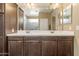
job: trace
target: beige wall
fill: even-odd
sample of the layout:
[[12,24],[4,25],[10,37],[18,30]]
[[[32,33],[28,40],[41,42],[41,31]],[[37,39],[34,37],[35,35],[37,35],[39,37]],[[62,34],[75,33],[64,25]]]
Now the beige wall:
[[76,31],[75,32],[75,33],[74,46],[74,54],[79,56],[79,30],[76,30],[76,27],[79,26],[79,4],[77,4],[73,5],[73,7],[72,12],[73,10],[72,15],[72,25],[71,23],[72,27],[72,30]]

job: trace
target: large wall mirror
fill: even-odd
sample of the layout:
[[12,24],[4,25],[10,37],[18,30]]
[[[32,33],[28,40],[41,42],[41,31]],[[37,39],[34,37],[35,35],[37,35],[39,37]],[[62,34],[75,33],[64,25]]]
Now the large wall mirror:
[[[71,4],[62,3],[64,4],[60,3],[59,4],[47,3],[38,3],[36,4],[34,3],[35,6],[38,6],[36,7],[32,6],[31,4],[30,2],[29,6],[31,5],[31,7],[32,8],[28,7],[28,4],[27,3],[23,4],[27,7],[24,7],[24,14],[23,16],[23,12],[20,8],[19,11],[19,17],[20,15],[19,20],[20,20],[19,23],[19,27],[20,25],[19,29],[24,30],[22,29],[27,30],[59,30],[60,29],[61,30],[63,24],[71,24],[72,18],[71,20],[72,16],[71,18],[72,14],[71,16],[72,12],[72,8]],[[23,6],[24,5],[20,3],[20,5],[22,6],[21,9]],[[24,15],[24,19],[23,21],[23,17]],[[54,7],[55,5],[55,9]]]

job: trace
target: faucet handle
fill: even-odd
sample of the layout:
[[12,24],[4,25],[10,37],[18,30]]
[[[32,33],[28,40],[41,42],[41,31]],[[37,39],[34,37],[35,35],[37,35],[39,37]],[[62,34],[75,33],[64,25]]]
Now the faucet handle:
[[52,30],[50,33],[54,33]]
[[26,31],[26,33],[30,33],[30,31]]

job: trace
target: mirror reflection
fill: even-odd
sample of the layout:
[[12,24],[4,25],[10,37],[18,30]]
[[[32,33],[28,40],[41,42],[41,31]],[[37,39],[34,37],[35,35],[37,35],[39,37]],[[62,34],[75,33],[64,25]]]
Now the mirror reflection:
[[[24,12],[24,17],[22,18],[21,16],[21,21],[19,18],[19,26],[20,30],[62,30],[63,29],[63,25],[67,25],[72,23],[71,20],[72,22],[71,12],[72,14],[71,10],[72,12],[72,5],[67,3],[66,4],[62,3],[64,4],[60,3],[59,4],[57,3],[20,3],[18,4],[20,7]],[[70,26],[69,26],[67,30],[70,30]],[[22,20],[23,18],[23,22]]]

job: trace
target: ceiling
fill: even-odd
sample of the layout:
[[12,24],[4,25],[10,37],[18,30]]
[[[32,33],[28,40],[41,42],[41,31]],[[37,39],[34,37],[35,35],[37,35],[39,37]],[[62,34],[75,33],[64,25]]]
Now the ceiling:
[[28,16],[38,16],[39,12],[46,12],[44,13],[48,12],[50,12],[55,8],[53,7],[57,7],[55,6],[59,4],[52,3],[54,4],[50,3],[18,3],[19,7],[21,7],[24,11],[24,13]]

